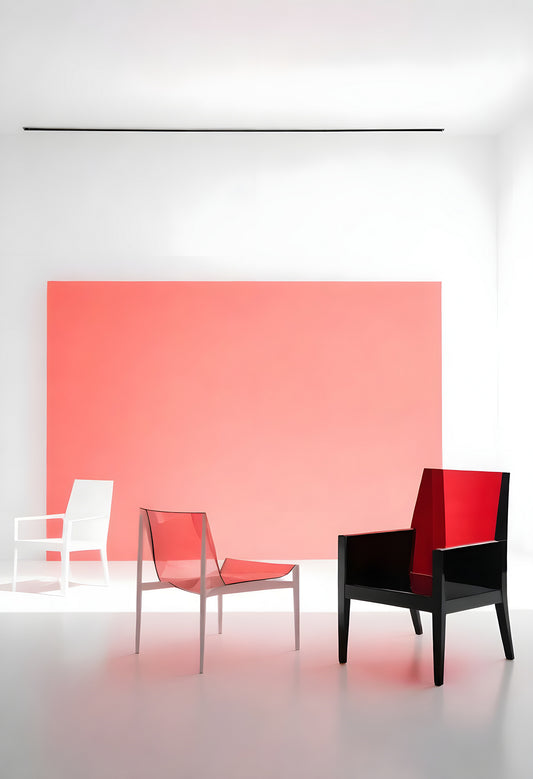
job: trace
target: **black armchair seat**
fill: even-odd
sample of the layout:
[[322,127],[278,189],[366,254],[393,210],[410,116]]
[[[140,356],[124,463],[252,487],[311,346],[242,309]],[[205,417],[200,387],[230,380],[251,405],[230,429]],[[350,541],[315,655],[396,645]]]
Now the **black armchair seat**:
[[[462,582],[445,582],[444,589],[445,602],[462,598],[468,598],[472,596],[490,594],[491,599],[500,593],[498,589],[492,589],[477,585],[461,583]],[[496,603],[501,600],[499,597]]]
[[419,611],[432,612],[433,627],[434,679],[436,686],[443,684],[445,625],[446,614],[488,605],[495,605],[506,658],[514,659],[508,611],[506,584],[507,560],[507,529],[509,473],[502,473],[424,469],[410,529],[339,536],[338,578],[339,662],[346,663],[351,599],[409,608],[416,634],[423,633]]

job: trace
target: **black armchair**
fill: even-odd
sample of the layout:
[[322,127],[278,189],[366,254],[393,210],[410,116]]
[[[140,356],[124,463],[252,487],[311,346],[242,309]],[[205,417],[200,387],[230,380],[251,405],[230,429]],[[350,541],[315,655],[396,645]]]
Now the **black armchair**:
[[442,685],[444,673],[445,626],[447,614],[491,604],[495,604],[506,659],[514,659],[507,602],[506,578],[507,564],[507,532],[509,473],[424,469],[410,529],[339,536],[338,559],[338,616],[339,662],[346,663],[351,599],[409,608],[416,634],[422,634],[420,610],[432,613],[434,674],[435,685]]

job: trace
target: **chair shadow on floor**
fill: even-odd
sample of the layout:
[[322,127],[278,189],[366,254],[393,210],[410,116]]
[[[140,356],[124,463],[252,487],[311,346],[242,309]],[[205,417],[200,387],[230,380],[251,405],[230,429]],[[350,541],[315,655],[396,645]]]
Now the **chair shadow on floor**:
[[[254,676],[259,665],[264,673],[276,668],[282,669],[299,656],[294,651],[291,633],[293,615],[289,612],[267,613],[228,612],[225,616],[226,630],[222,635],[218,634],[216,612],[208,612],[206,626],[206,641],[212,656],[212,673],[227,675],[248,673]],[[135,674],[145,679],[161,680],[198,675],[196,651],[198,640],[198,615],[193,612],[148,612],[143,617],[149,626],[146,639],[147,647],[146,652],[139,655],[127,652],[115,661],[122,664],[127,656],[135,658]],[[284,631],[288,632],[289,640],[280,642],[279,635],[284,635]],[[249,630],[252,619],[253,630]]]
[[[354,624],[358,624],[358,634],[354,634],[350,649],[353,659],[353,667],[343,678],[352,690],[362,684],[383,686],[432,688],[432,656],[431,623],[425,615],[423,619],[424,633],[418,641],[412,642],[410,617],[406,609],[402,613],[356,613]],[[486,611],[473,615],[467,612],[457,615],[449,632],[449,646],[446,658],[450,683],[463,684],[469,679],[479,681],[488,670],[496,665],[506,666],[506,659],[497,653],[500,643],[498,625],[494,625],[493,614]]]
[[[61,590],[60,582],[56,579],[49,578],[49,580],[41,579],[17,580],[17,590],[15,594],[40,594],[58,596],[64,597]],[[9,583],[0,584],[0,591],[7,592],[12,592],[12,585],[10,581]],[[72,582],[68,583],[70,587],[78,587],[81,583]]]

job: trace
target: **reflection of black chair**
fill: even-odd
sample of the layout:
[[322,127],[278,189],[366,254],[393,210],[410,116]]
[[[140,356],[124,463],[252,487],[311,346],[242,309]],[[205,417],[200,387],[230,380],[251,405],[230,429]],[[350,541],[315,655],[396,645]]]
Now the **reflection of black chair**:
[[410,608],[415,633],[423,633],[419,611],[427,611],[432,613],[434,674],[435,685],[443,684],[446,615],[495,603],[506,659],[514,659],[507,602],[506,582],[509,473],[424,469],[410,529],[339,536],[338,559],[338,606],[339,662],[346,663],[351,599]]

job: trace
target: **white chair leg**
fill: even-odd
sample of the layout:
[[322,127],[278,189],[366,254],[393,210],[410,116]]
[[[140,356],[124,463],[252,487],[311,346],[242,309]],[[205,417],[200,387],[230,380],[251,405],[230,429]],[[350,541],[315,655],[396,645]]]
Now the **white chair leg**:
[[142,590],[141,583],[139,580],[137,583],[136,610],[136,620],[135,643],[135,653],[139,655],[140,647],[140,635],[141,623],[142,601]]
[[17,571],[18,559],[18,550],[16,544],[14,549],[13,568],[12,591],[15,592],[16,590]]
[[61,591],[63,595],[66,595],[68,587],[69,571],[69,565],[70,557],[69,552],[66,548],[61,551]]
[[102,565],[104,570],[105,584],[109,587],[110,581],[109,570],[107,556],[105,549],[101,549],[100,554]]
[[136,608],[136,620],[135,643],[135,653],[139,654],[140,640],[141,619],[142,605],[142,576],[143,554],[143,516],[142,512],[139,518],[138,539],[137,570],[137,575]]
[[206,597],[201,595],[200,598],[200,668],[199,673],[203,674],[204,656],[205,635],[206,617]]
[[300,614],[299,591],[299,565],[295,565],[293,572],[293,592],[294,614],[295,645],[295,650],[300,650]]
[[223,598],[222,594],[218,594],[218,634],[222,634],[223,612]]

